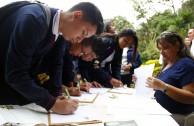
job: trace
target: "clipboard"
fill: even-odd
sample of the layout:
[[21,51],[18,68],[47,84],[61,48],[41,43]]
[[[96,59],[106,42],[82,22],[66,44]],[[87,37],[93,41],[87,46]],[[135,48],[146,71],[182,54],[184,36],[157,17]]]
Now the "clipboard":
[[94,110],[94,108],[87,106],[79,106],[78,110],[74,113],[69,115],[62,115],[56,114],[52,112],[49,111],[48,116],[48,125],[51,126],[57,126],[64,125],[62,126],[66,125],[69,126],[74,124],[78,125],[83,124],[89,124],[102,123],[102,121],[98,119],[100,118],[94,114],[96,110]]

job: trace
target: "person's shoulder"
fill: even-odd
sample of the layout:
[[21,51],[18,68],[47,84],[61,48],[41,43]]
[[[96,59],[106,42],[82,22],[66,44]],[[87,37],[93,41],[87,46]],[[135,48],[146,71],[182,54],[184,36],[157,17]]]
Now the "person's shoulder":
[[190,58],[184,57],[185,58],[181,58],[179,64],[181,65],[179,66],[185,67],[189,67],[190,69],[190,67],[194,68],[194,60]]
[[114,38],[110,37],[102,37],[102,41],[105,46],[111,46],[113,44],[114,40]]
[[179,59],[183,62],[192,62],[190,63],[194,62],[194,60],[190,58],[186,57]]

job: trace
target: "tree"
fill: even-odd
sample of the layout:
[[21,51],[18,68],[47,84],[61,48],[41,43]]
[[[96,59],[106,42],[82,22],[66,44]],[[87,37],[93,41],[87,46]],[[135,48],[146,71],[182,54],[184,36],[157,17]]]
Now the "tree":
[[122,30],[123,29],[127,28],[131,28],[134,29],[133,24],[128,21],[125,17],[119,16],[117,16],[112,19],[105,19],[105,22],[108,21],[114,22],[113,23],[116,28],[117,33],[118,32]]
[[[187,34],[188,28],[194,25],[194,14],[193,16],[192,11],[194,8],[194,0],[190,0],[183,3],[181,8],[180,9],[175,11],[174,4],[172,0],[160,0],[154,1],[148,0],[143,2],[141,1],[139,2],[135,1],[134,4],[134,9],[139,12],[137,18],[138,20],[142,18],[146,19],[146,22],[141,24],[141,28],[140,26],[136,31],[138,32],[139,36],[139,49],[141,54],[144,61],[148,60],[151,58],[157,58],[156,54],[158,53],[156,49],[156,47],[153,43],[158,35],[162,32],[166,30],[171,30],[179,32],[183,37],[187,36]],[[148,13],[145,8],[146,4],[154,3],[155,2],[162,4],[165,4],[170,8],[163,11],[165,12],[157,12],[156,10],[155,14],[150,17],[147,17]],[[155,7],[153,6],[149,8],[149,9],[158,10],[153,8]],[[169,6],[167,4],[168,2]]]

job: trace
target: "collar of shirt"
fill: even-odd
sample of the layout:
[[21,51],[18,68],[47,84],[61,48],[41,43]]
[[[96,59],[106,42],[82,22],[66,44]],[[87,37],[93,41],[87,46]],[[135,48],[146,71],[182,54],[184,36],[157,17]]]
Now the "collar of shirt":
[[56,14],[54,16],[53,21],[52,32],[55,36],[55,42],[60,34],[61,36],[62,34],[63,33],[59,32],[59,24],[60,14],[61,10],[58,10]]
[[190,50],[192,55],[194,56],[194,40],[193,38]]

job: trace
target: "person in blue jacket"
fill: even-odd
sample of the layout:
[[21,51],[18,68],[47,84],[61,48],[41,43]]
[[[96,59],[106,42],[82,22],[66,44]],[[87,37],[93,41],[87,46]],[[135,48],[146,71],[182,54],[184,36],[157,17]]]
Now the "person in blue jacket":
[[[132,76],[134,73],[134,69],[139,67],[142,63],[141,57],[139,53],[139,52],[134,50],[134,47],[132,46],[130,46],[125,48],[124,47],[122,57],[121,72],[121,79],[123,84],[127,84],[127,87],[130,87],[130,83],[131,84],[135,82],[132,82]],[[137,54],[132,53],[135,51],[136,53]]]
[[81,74],[83,78],[87,78],[87,80],[91,81],[95,81],[101,84],[105,87],[119,87],[123,86],[123,83],[121,81],[121,76],[120,72],[121,70],[121,66],[122,54],[123,48],[133,45],[135,49],[137,46],[138,40],[135,32],[131,29],[124,29],[118,33],[118,35],[111,34],[105,35],[107,34],[103,34],[101,37],[103,41],[104,45],[105,46],[101,49],[106,51],[105,52],[104,55],[100,56],[99,58],[94,60],[90,62],[86,62],[80,59],[79,62],[79,69]]
[[177,32],[171,31],[166,31],[162,33],[156,38],[156,43],[158,48],[160,52],[163,57],[163,59],[166,63],[156,77],[148,77],[146,81],[147,85],[148,88],[152,88],[156,90],[154,95],[158,103],[172,114],[172,117],[178,122],[180,126],[184,126],[185,117],[191,113],[194,112],[194,58],[191,54],[189,50],[184,43],[183,39]]
[[[50,8],[51,13],[51,17],[50,22],[48,27],[45,11],[37,4],[26,5],[16,10],[11,14],[7,16],[5,20],[0,24],[0,51],[1,49],[0,58],[0,104],[17,104],[21,105],[33,102],[43,107],[48,110],[51,110],[59,114],[68,114],[72,113],[77,110],[78,105],[78,101],[70,99],[66,99],[61,96],[62,72],[62,61],[64,53],[64,45],[60,47],[57,46],[58,50],[52,50],[56,43],[62,41],[65,43],[64,39],[71,42],[69,43],[79,43],[85,38],[87,38],[95,34],[100,34],[103,30],[103,19],[100,10],[93,4],[89,2],[82,2],[75,5],[67,11],[65,11],[53,8]],[[46,89],[36,83],[37,77],[36,75],[39,70],[39,67],[44,56],[49,53],[51,53],[50,70],[51,74],[50,79],[51,87],[50,92]],[[58,39],[58,37],[62,37],[62,40]]]

